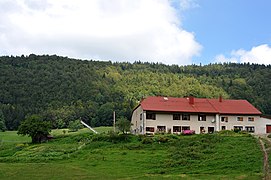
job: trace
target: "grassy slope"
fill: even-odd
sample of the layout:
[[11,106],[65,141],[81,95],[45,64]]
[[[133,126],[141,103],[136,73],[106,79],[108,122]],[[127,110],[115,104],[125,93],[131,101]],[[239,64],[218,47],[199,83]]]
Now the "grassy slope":
[[[94,136],[89,133],[76,133],[62,136],[48,143],[36,145],[17,143],[21,137],[15,138],[15,143],[10,143],[2,142],[0,149],[0,178],[9,179],[155,179],[159,178],[172,179],[211,179],[261,179],[262,173],[262,154],[255,138],[248,136],[240,136],[198,135],[186,137],[174,136],[157,136],[151,139],[144,137],[140,139],[136,137],[131,137],[130,142],[111,143],[113,141],[106,141],[105,135],[99,136]],[[11,136],[11,132],[0,133],[3,139],[7,137]],[[141,142],[150,142],[153,142],[149,144],[144,144]],[[62,134],[56,131],[55,134]],[[22,143],[26,139],[21,139]],[[158,143],[165,141],[168,141],[164,143]]]

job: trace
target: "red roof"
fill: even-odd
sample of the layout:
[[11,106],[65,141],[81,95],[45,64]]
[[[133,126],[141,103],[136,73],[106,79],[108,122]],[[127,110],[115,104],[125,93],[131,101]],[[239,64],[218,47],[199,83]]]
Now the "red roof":
[[189,98],[184,98],[162,97],[147,97],[146,99],[142,100],[140,104],[144,111],[145,110],[151,111],[172,112],[179,112],[202,113],[208,113],[231,114],[250,114],[257,115],[262,113],[258,110],[246,100],[229,100],[223,99],[220,103],[219,99],[194,98],[194,103],[189,101]]

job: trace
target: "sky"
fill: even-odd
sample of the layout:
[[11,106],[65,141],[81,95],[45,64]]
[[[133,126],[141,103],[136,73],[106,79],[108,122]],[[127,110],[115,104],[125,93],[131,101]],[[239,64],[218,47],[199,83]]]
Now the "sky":
[[44,54],[66,56],[71,58],[87,60],[110,60],[116,62],[132,62],[137,61],[184,65],[195,64],[204,64],[224,62],[235,62],[242,63],[246,62],[262,64],[271,64],[271,10],[271,0],[265,0],[138,0],[20,0],[0,0],[0,56],[9,55],[16,56],[34,54],[42,55]]

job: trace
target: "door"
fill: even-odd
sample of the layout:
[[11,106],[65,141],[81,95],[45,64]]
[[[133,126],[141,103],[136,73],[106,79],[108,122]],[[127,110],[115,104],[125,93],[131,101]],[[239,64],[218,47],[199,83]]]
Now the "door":
[[266,133],[271,133],[271,125],[266,125]]

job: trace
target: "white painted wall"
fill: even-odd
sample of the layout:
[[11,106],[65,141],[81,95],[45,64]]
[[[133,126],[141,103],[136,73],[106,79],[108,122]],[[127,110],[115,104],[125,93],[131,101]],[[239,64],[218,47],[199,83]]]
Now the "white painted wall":
[[195,133],[200,133],[200,127],[204,127],[207,133],[208,127],[214,127],[214,129],[216,129],[215,126],[216,126],[214,121],[215,119],[215,115],[207,115],[206,117],[206,121],[198,121],[198,115],[190,115],[190,121],[186,120],[173,120],[173,113],[167,113],[163,114],[159,113],[157,114],[156,115],[156,120],[146,120],[146,127],[154,127],[156,132],[157,128],[157,126],[166,126],[167,131],[168,130],[171,129],[172,134],[173,132],[173,126],[189,126],[190,128],[190,130],[195,130]]
[[[243,128],[244,131],[245,129],[245,127],[250,126],[251,128],[251,126],[255,128],[255,134],[258,134],[262,132],[262,131],[259,127],[259,122],[260,116],[238,115],[225,115],[221,114],[223,115],[219,115],[220,125],[220,129],[221,131],[221,127],[224,126],[226,127],[226,130],[230,130],[234,129],[234,126],[242,126]],[[228,117],[228,122],[223,122],[221,121],[221,117]],[[237,117],[243,117],[243,121],[237,121]],[[254,121],[248,121],[248,117],[254,117]]]
[[[156,120],[146,119],[146,111],[143,111],[142,107],[138,105],[138,108],[134,110],[132,117],[132,132],[138,134],[146,134],[146,127],[154,127],[155,132],[157,130],[157,126],[166,126],[166,132],[170,129],[173,134],[173,126],[189,126],[191,130],[195,130],[195,133],[200,134],[200,127],[204,127],[206,134],[208,131],[208,127],[214,127],[214,131],[218,131],[222,130],[222,126],[226,126],[226,130],[230,130],[234,129],[234,126],[242,126],[244,131],[246,126],[253,126],[255,130],[255,134],[262,134],[266,133],[266,124],[271,125],[271,120],[269,119],[258,116],[240,115],[240,117],[243,117],[243,121],[237,121],[238,116],[234,115],[212,114],[206,114],[206,121],[198,121],[198,114],[190,114],[190,121],[184,120],[173,120],[173,113],[156,113]],[[221,122],[221,117],[228,117],[228,122]],[[254,121],[248,121],[248,117],[254,117]],[[140,114],[142,114],[142,120],[140,120]]]
[[257,122],[256,121],[258,132],[260,132],[256,134],[265,134],[266,132],[266,125],[271,125],[271,119],[266,118],[262,117],[261,116]]
[[[143,129],[145,116],[143,112],[143,110],[141,106],[138,106],[137,109],[136,109],[133,111],[131,123],[133,124],[131,128],[132,129],[132,133],[137,134],[143,134],[143,130],[142,132]],[[140,114],[142,114],[142,120],[140,120]],[[140,131],[141,129],[141,133]]]

